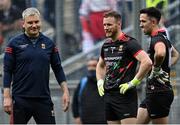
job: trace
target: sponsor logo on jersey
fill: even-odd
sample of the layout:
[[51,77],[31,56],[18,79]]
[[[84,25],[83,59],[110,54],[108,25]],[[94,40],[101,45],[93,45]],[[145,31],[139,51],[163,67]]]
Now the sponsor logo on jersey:
[[46,48],[45,44],[42,43],[41,46],[42,49],[45,49]]
[[24,45],[19,45],[20,49],[21,47],[22,49],[27,47],[29,45],[27,44],[22,44]]
[[117,48],[115,47],[111,47],[111,53],[114,53],[114,50]]

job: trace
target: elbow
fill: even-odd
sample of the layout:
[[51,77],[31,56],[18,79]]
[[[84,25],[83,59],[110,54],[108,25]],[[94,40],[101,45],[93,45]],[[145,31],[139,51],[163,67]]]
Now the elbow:
[[178,61],[180,56],[179,52],[175,51],[174,52],[172,55],[173,56],[171,57],[176,59],[176,63]]
[[157,58],[162,59],[162,61],[165,57],[165,54],[163,53],[158,55],[157,54]]
[[180,54],[178,52],[175,59],[175,65],[177,63],[180,57]]
[[155,58],[162,60],[164,60],[166,53],[166,51],[160,51],[156,53],[155,54]]
[[180,55],[178,52],[177,55],[177,61],[179,59]]

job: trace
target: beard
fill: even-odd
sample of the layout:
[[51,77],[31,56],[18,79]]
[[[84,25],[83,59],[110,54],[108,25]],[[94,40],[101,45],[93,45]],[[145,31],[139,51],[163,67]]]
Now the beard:
[[111,38],[117,37],[116,36],[118,32],[118,29],[116,27],[116,29],[106,32],[106,37]]

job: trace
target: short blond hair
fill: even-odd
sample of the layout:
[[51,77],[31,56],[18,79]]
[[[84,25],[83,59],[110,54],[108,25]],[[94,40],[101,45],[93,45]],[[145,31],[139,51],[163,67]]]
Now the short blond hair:
[[23,21],[25,19],[26,17],[35,15],[40,16],[40,13],[38,9],[33,7],[32,7],[25,9],[22,14]]

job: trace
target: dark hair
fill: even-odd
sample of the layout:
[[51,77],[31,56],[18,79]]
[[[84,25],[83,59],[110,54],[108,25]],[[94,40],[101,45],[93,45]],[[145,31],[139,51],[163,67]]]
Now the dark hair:
[[154,7],[148,7],[150,8],[145,8],[140,10],[140,14],[144,14],[144,13],[148,15],[149,17],[153,17],[157,19],[158,22],[158,24],[161,18],[161,14],[160,10]]
[[110,17],[114,17],[117,21],[120,21],[121,20],[121,16],[118,12],[114,11],[109,11],[104,13],[104,18]]

